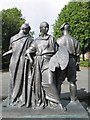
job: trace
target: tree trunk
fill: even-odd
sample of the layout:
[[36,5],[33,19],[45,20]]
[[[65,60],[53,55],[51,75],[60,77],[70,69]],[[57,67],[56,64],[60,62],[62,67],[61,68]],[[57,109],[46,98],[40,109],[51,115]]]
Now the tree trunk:
[[85,57],[83,52],[82,57],[84,62],[85,61]]

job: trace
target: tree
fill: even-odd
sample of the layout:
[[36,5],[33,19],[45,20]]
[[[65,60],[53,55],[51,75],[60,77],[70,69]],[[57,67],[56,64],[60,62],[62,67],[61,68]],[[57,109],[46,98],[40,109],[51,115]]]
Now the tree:
[[[58,17],[53,26],[53,31],[54,31],[53,33],[56,39],[61,36],[60,26],[65,22],[68,22],[69,23],[71,27],[70,28],[70,34],[73,36],[78,40],[79,40],[81,49],[81,53],[84,55],[87,51],[90,51],[90,31],[89,33],[90,27],[90,15],[89,17],[90,13],[90,1],[86,2],[69,2],[68,5],[66,5],[61,11],[59,15],[58,13]],[[84,57],[83,58],[84,60]]]
[[[10,8],[12,9],[2,10],[0,15],[2,15],[2,53],[6,52],[7,51],[8,51],[9,46],[10,42],[10,38],[17,33],[18,33],[20,27],[25,21],[24,17],[23,19],[22,17],[21,10],[19,10],[16,8]],[[10,57],[4,57],[2,61],[3,68],[5,66],[5,62],[8,62]],[[7,64],[6,64],[7,66],[9,65]]]

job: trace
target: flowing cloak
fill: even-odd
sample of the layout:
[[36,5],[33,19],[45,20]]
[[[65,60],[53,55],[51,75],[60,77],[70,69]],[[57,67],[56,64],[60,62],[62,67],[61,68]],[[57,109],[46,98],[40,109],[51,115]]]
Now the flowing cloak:
[[66,47],[67,51],[68,49],[69,55],[69,61],[66,72],[65,75],[66,73],[66,77],[67,77],[69,82],[76,82],[77,81],[76,76],[76,69],[77,65],[76,67],[78,61],[79,63],[80,60],[80,46],[78,41],[74,38],[68,34],[65,35],[61,36],[63,37],[58,38],[57,43],[58,41],[58,44],[63,46]]
[[28,75],[28,68],[29,70],[28,62],[30,62],[26,59],[25,58],[25,52],[28,48],[30,45],[32,41],[32,37],[31,39],[30,35],[26,35],[18,33],[19,34],[17,34],[11,38],[10,43],[10,47],[12,50],[13,51],[12,54],[9,67],[10,77],[10,83],[9,98],[9,104],[14,105],[16,105],[21,106],[25,104],[27,100],[27,96],[28,88],[27,90],[28,86],[27,87],[28,83],[27,79]]
[[69,53],[70,54],[75,55],[73,56],[79,57],[80,55],[80,46],[78,41],[74,38],[68,34],[69,35],[64,35],[61,37],[57,39],[58,44],[61,45],[65,46]]
[[69,54],[66,48],[65,47],[60,45],[58,50],[55,55],[52,56],[49,62],[49,69],[54,72],[56,68],[61,68],[61,70],[63,70],[67,67],[69,60]]
[[58,48],[58,46],[53,37],[49,35],[48,35],[47,39],[43,39],[42,37],[38,37],[31,45],[28,50],[30,54],[33,53],[35,53],[34,64],[33,68],[32,83],[32,91],[31,91],[33,96],[34,96],[32,100],[30,101],[32,102],[31,105],[37,107],[45,107],[46,103],[46,99],[50,101],[53,101],[55,103],[59,103],[60,101],[59,95],[54,83],[54,74],[49,72],[52,72],[49,69],[49,63],[50,59],[56,52]]

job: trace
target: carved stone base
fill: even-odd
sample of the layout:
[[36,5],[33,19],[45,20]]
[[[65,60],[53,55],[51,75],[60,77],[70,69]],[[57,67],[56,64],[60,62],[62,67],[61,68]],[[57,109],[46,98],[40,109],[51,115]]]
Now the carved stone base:
[[16,120],[16,118],[19,118],[21,120],[23,117],[23,120],[26,120],[26,118],[28,119],[32,118],[30,119],[35,120],[35,118],[38,118],[38,120],[41,118],[43,118],[43,119],[44,120],[44,118],[48,118],[48,119],[51,118],[51,120],[56,120],[58,117],[60,120],[64,118],[65,118],[64,120],[66,119],[69,120],[67,119],[72,120],[74,118],[78,119],[81,118],[81,120],[87,120],[88,118],[88,113],[81,104],[78,100],[74,103],[66,100],[64,100],[61,102],[65,105],[64,106],[66,105],[67,111],[65,111],[65,112],[59,109],[54,109],[48,108],[48,107],[42,110],[34,110],[30,108],[26,108],[22,107],[23,108],[9,107],[2,107],[2,117],[3,119],[1,120]]

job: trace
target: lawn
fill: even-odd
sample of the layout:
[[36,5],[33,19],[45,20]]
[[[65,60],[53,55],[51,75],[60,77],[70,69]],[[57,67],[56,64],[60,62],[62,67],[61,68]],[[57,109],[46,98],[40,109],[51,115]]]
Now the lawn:
[[80,59],[80,66],[83,67],[90,67],[90,61],[88,60],[82,61],[84,60]]

